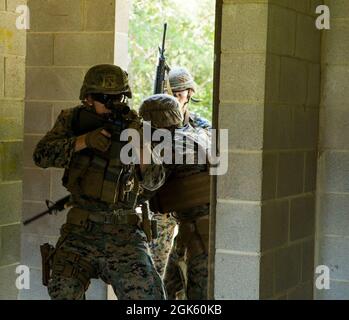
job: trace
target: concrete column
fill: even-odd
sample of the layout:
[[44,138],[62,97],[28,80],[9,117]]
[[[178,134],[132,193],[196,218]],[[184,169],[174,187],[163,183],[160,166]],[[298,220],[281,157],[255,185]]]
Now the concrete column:
[[319,1],[231,1],[223,1],[219,128],[229,128],[229,173],[218,178],[217,190],[216,225],[215,288],[215,297],[226,299],[312,299],[315,219],[314,193],[315,189],[316,155],[318,131],[318,114],[320,90],[320,31],[315,28],[315,6]]
[[25,4],[25,1],[10,1],[0,0],[0,204],[0,299],[16,299],[18,292],[15,284],[16,276],[15,269],[20,260],[20,225],[22,205],[22,159],[23,137],[23,118],[25,89],[24,85],[26,45],[26,31],[16,29],[16,20],[19,15],[15,12],[18,4]]
[[349,259],[348,255],[349,249],[349,217],[348,213],[349,205],[349,111],[348,107],[349,93],[349,40],[348,36],[349,30],[349,1],[342,1],[326,0],[325,4],[329,6],[331,14],[331,29],[324,31],[322,45],[322,75],[323,89],[321,98],[320,121],[320,148],[318,180],[317,215],[318,220],[317,245],[317,265],[327,265],[330,270],[330,290],[316,290],[316,299],[349,299]]
[[[26,92],[24,166],[24,209],[23,214],[25,218],[45,209],[44,199],[56,200],[66,195],[66,190],[61,186],[62,171],[57,169],[43,170],[36,167],[32,160],[32,153],[37,142],[52,126],[59,113],[63,109],[73,107],[79,104],[79,93],[85,72],[93,65],[101,63],[113,63],[114,53],[115,0],[56,0],[52,1],[42,0],[29,0],[28,4],[31,11],[31,28],[28,33],[27,45]],[[65,214],[61,214],[57,217],[53,216],[46,217],[25,228],[22,235],[22,263],[28,265],[31,270],[31,290],[22,292],[21,299],[43,299],[48,298],[47,289],[41,285],[41,264],[39,246],[45,242],[55,243],[59,234],[59,229],[65,219]],[[94,281],[87,295],[87,299],[105,299],[107,294],[106,286],[101,281]]]

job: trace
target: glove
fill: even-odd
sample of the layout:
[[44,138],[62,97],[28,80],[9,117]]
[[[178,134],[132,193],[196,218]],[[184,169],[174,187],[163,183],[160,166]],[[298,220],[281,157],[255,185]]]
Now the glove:
[[103,128],[102,128],[97,129],[97,130],[89,132],[85,137],[85,142],[87,147],[92,149],[96,149],[102,152],[106,152],[109,148],[111,144],[111,141],[109,137],[105,136],[102,132]]

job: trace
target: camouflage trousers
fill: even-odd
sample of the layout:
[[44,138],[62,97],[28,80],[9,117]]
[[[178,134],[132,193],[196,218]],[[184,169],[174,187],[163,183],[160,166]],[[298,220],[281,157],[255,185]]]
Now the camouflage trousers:
[[174,243],[166,264],[164,276],[164,283],[168,298],[172,300],[176,299],[201,300],[207,300],[208,265],[208,255],[205,249],[201,250],[195,249],[194,251],[192,244],[201,241],[200,237],[197,233],[187,234],[184,238],[180,228],[178,234],[174,240]]
[[49,296],[55,300],[78,300],[83,299],[91,278],[101,278],[105,283],[110,284],[119,300],[134,299],[144,299],[148,300],[165,299],[163,284],[159,275],[156,271],[151,257],[144,232],[136,226],[129,225],[107,226],[112,228],[106,232],[96,224],[92,231],[87,231],[81,227],[67,224],[62,226],[61,235],[56,246],[57,250],[53,259],[52,276],[48,286]]
[[163,214],[157,214],[152,217],[157,221],[158,231],[158,238],[153,240],[149,245],[151,253],[157,272],[162,276],[164,272],[167,258],[170,253],[172,247],[174,231],[177,224],[176,220],[172,216]]

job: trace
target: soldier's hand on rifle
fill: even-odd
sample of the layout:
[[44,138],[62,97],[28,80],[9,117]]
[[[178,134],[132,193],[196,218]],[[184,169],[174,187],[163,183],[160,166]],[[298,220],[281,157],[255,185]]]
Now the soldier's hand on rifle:
[[111,144],[111,134],[104,129],[103,128],[99,128],[99,129],[92,131],[85,135],[85,143],[87,147],[92,149],[96,149],[102,152],[104,152],[108,150]]

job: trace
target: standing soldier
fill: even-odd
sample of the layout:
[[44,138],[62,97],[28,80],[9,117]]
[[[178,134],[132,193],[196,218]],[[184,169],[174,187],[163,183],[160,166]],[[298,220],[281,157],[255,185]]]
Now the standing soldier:
[[[164,283],[169,299],[175,299],[184,295],[189,300],[202,300],[207,299],[208,255],[209,223],[209,188],[210,182],[208,170],[208,163],[198,164],[198,152],[209,146],[209,136],[205,130],[197,130],[189,124],[183,126],[181,122],[173,116],[180,107],[179,101],[168,95],[154,95],[144,101],[140,109],[140,114],[145,121],[151,121],[153,127],[170,129],[173,133],[176,129],[175,141],[179,142],[178,137],[184,137],[190,141],[193,148],[190,153],[194,153],[194,164],[175,164],[168,167],[170,173],[168,182],[157,192],[156,199],[153,203],[157,203],[161,212],[172,212],[172,216],[178,225],[178,232],[166,264],[164,276]],[[186,155],[188,145],[184,146],[175,142],[174,151]],[[171,125],[162,123],[157,119],[163,119],[167,117],[171,121]],[[203,146],[199,145],[198,141],[206,141]]]
[[144,189],[153,191],[161,186],[164,181],[164,168],[160,165],[124,165],[120,159],[120,150],[122,146],[119,133],[125,128],[139,128],[140,123],[137,115],[128,108],[127,100],[132,97],[126,72],[114,65],[98,65],[91,68],[86,74],[80,95],[82,105],[62,111],[53,127],[38,144],[33,156],[36,165],[43,168],[53,167],[65,168],[63,184],[71,194],[70,210],[66,222],[61,229],[61,235],[52,254],[44,258],[53,269],[48,285],[48,290],[52,299],[83,299],[91,278],[101,278],[106,284],[111,284],[118,299],[165,299],[163,285],[150,257],[147,243],[149,231],[144,227],[150,225],[135,210],[137,199]]
[[[197,129],[202,128],[208,131],[211,127],[210,122],[196,113],[190,111],[189,108],[190,102],[196,91],[196,85],[193,77],[187,69],[183,67],[174,67],[169,71],[167,86],[167,91],[165,86],[166,93],[173,95],[178,101],[180,105],[180,110],[183,116],[185,125],[188,124]],[[177,221],[169,214],[164,214],[162,215],[154,215],[158,223],[158,239],[154,240],[150,245],[153,259],[157,269],[161,276],[163,274],[167,259],[172,247],[173,239],[176,229]]]

